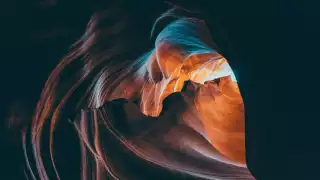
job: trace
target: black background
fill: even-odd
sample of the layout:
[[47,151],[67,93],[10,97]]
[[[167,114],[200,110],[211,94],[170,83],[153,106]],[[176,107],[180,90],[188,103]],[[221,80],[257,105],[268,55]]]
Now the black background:
[[[247,154],[249,170],[259,179],[319,179],[318,171],[319,149],[319,124],[318,69],[318,26],[317,5],[308,2],[280,1],[273,3],[269,1],[250,2],[234,1],[212,1],[198,0],[194,2],[184,1],[171,1],[188,9],[200,11],[212,32],[214,39],[224,56],[230,61],[232,68],[236,71],[246,107]],[[1,80],[1,118],[2,128],[0,133],[3,141],[1,151],[1,168],[3,179],[23,179],[22,155],[20,151],[18,135],[15,131],[20,127],[14,126],[9,126],[5,120],[10,108],[16,104],[22,104],[22,109],[27,112],[32,111],[38,98],[44,83],[50,72],[64,54],[68,52],[68,48],[84,31],[85,26],[94,10],[108,6],[109,2],[62,0],[41,1],[37,0],[22,1],[12,0],[3,3],[1,7]],[[167,7],[164,2],[128,1],[126,8],[136,19],[145,19],[145,23],[141,20],[139,26],[145,26],[146,33],[151,24],[151,20]]]

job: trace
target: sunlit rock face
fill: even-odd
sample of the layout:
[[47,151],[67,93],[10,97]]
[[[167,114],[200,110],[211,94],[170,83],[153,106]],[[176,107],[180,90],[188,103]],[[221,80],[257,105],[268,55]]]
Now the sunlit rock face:
[[219,54],[215,52],[203,54],[192,54],[183,61],[179,53],[175,53],[175,49],[166,44],[161,46],[162,49],[157,62],[150,62],[155,77],[161,75],[160,81],[154,82],[149,82],[144,84],[141,93],[141,103],[140,107],[142,112],[147,115],[155,117],[159,115],[162,109],[162,103],[165,98],[172,93],[181,91],[185,82],[189,80],[199,85],[195,91],[192,103],[201,119],[207,139],[221,154],[238,163],[245,164],[245,148],[244,125],[244,107],[241,95],[233,73],[226,59]]

